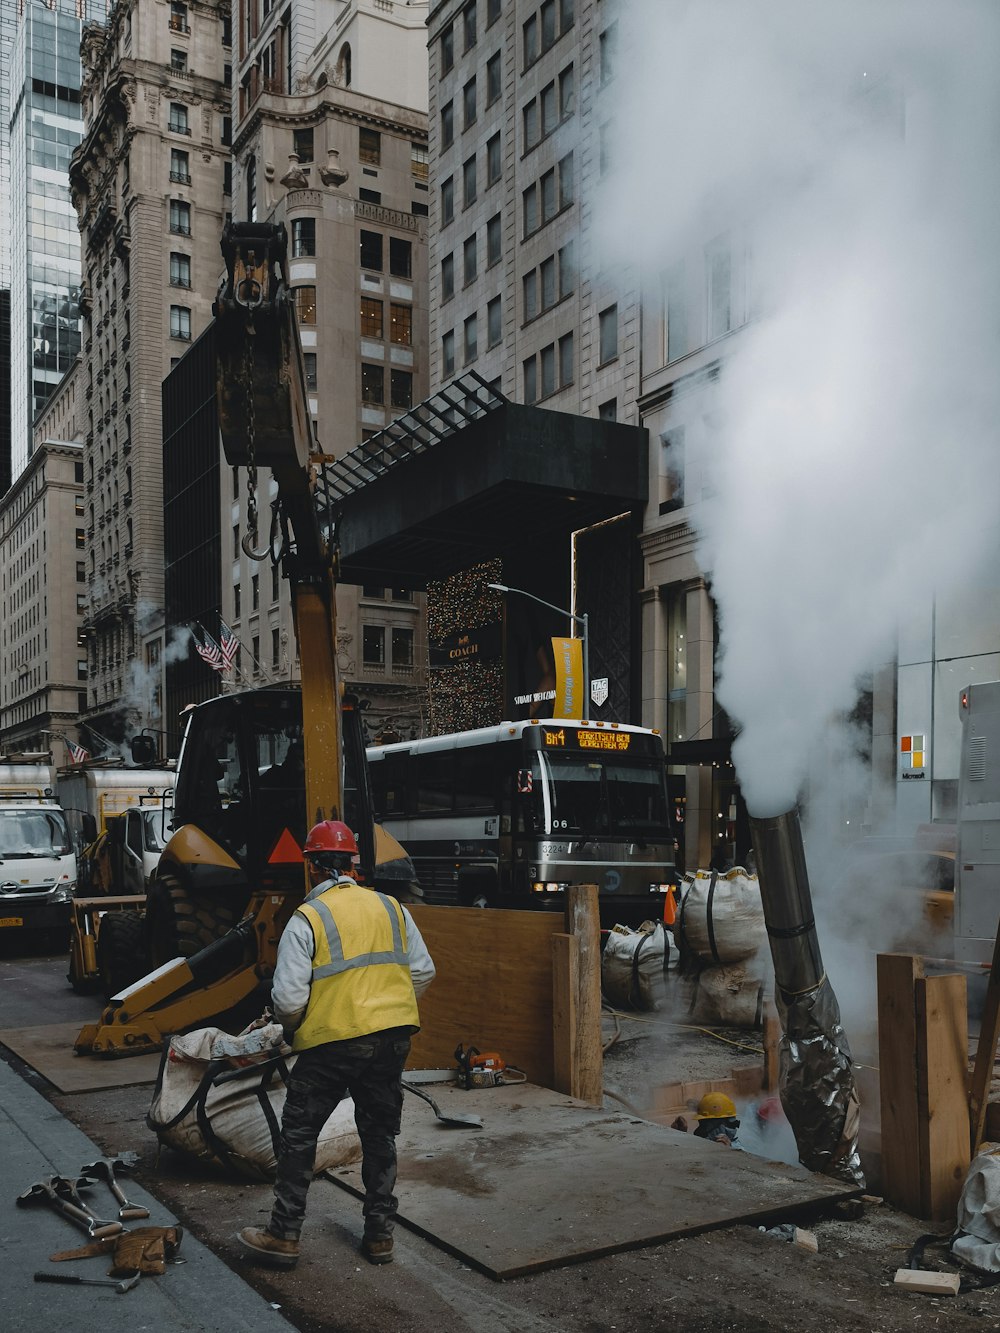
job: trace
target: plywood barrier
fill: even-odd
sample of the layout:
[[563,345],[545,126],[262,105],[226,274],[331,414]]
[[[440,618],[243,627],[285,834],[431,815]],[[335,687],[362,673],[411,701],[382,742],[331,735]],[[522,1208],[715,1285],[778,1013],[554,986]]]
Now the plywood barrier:
[[472,1044],[482,1052],[495,1052],[527,1074],[529,1081],[597,1104],[601,1101],[600,958],[596,886],[570,886],[566,917],[555,913],[423,906],[410,907],[437,969],[436,979],[420,1001],[421,1029],[414,1040],[408,1068],[454,1068],[456,1046]]

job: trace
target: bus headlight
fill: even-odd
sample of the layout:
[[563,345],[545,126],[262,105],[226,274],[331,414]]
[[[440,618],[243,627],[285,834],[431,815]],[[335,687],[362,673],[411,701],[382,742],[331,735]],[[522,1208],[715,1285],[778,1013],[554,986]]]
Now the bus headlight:
[[535,893],[552,893],[565,891],[568,886],[568,882],[546,882],[536,881],[532,883],[532,891]]
[[648,886],[649,892],[654,893],[665,894],[669,892],[672,886],[668,883],[650,883]]

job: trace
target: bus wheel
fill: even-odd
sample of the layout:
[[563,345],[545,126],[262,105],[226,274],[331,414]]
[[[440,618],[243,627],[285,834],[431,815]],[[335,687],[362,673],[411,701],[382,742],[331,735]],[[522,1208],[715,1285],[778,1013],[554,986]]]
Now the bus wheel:
[[232,928],[237,918],[232,907],[201,897],[190,895],[184,885],[172,875],[164,874],[157,879],[148,892],[146,917],[148,953],[152,967],[158,967],[178,957],[190,958]]
[[96,948],[96,956],[103,994],[107,999],[140,978],[144,971],[142,948],[143,920],[137,911],[109,911],[101,919]]

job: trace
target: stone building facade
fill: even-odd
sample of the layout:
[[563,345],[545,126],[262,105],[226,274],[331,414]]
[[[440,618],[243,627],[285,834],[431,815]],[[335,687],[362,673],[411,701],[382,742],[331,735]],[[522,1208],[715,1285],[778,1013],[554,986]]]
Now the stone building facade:
[[231,73],[229,6],[212,0],[120,0],[104,25],[86,24],[82,43],[85,137],[71,159],[70,178],[84,249],[84,446],[86,502],[89,677],[87,717],[102,733],[117,741],[138,727],[159,725],[147,702],[157,696],[143,677],[162,660],[164,634],[160,383],[208,321],[220,270],[219,237],[229,204],[231,127],[229,89]]

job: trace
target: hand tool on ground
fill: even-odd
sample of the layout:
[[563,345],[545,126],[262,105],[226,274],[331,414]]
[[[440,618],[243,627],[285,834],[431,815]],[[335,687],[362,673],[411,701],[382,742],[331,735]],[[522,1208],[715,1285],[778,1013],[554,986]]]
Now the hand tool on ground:
[[81,1176],[90,1180],[103,1180],[107,1185],[120,1206],[118,1216],[121,1221],[149,1218],[149,1210],[142,1206],[129,1203],[116,1179],[116,1172],[126,1173],[138,1159],[138,1155],[134,1153],[124,1153],[112,1158],[104,1157],[81,1168]]
[[49,1256],[52,1263],[107,1254],[113,1256],[110,1275],[127,1275],[137,1270],[142,1273],[161,1275],[166,1272],[166,1264],[184,1262],[177,1257],[183,1236],[183,1228],[175,1226],[145,1226],[122,1232],[117,1235],[96,1240],[75,1249],[60,1251]]
[[113,1288],[119,1294],[127,1292],[137,1286],[140,1280],[141,1275],[138,1271],[121,1279],[109,1278],[100,1279],[83,1277],[79,1275],[43,1272],[36,1272],[33,1277],[36,1282],[69,1284],[78,1285],[94,1285]]
[[58,1196],[93,1219],[98,1230],[95,1234],[109,1234],[103,1229],[109,1226],[116,1226],[120,1232],[124,1229],[121,1223],[97,1217],[89,1205],[81,1196],[79,1192],[80,1188],[90,1188],[93,1182],[85,1178],[53,1177],[53,1185]]
[[50,1177],[32,1185],[17,1198],[16,1202],[19,1207],[30,1206],[37,1203],[44,1203],[83,1230],[93,1240],[122,1233],[123,1227],[119,1221],[102,1225],[88,1212],[77,1207],[57,1194],[55,1186],[58,1177]]
[[404,1089],[429,1104],[437,1117],[445,1126],[457,1128],[483,1128],[483,1123],[481,1117],[473,1115],[457,1114],[444,1114],[431,1096],[403,1080],[402,1085]]

